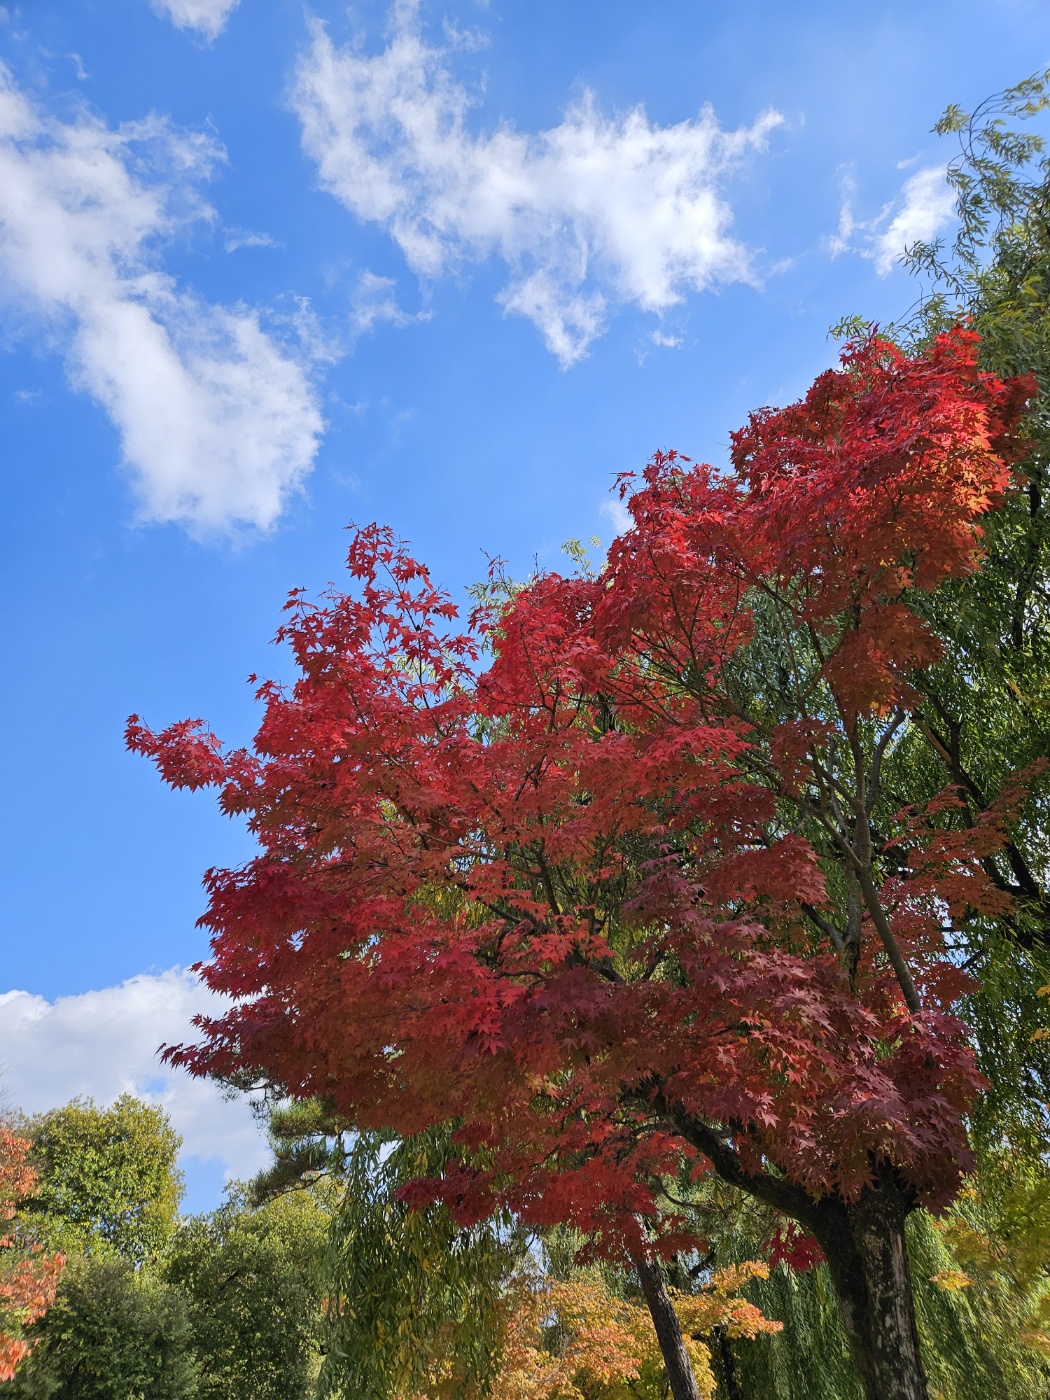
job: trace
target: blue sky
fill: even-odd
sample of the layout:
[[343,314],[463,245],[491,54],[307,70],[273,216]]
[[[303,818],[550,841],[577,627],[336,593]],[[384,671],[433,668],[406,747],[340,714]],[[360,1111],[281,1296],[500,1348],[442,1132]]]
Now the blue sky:
[[82,1090],[106,1097],[128,1084],[165,1100],[186,1133],[196,1202],[256,1151],[236,1111],[156,1070],[151,1044],[178,1036],[197,995],[179,970],[202,956],[200,872],[247,855],[247,839],[203,798],[171,793],[121,746],[124,717],[136,710],[154,724],[202,714],[225,739],[244,742],[254,725],[248,673],[282,674],[283,658],[268,645],[287,589],[338,580],[349,521],[391,523],[454,593],[485,572],[485,553],[504,556],[515,573],[557,565],[562,540],[615,532],[610,481],[663,447],[718,461],[749,409],[794,398],[835,355],[826,329],[847,312],[887,321],[907,308],[916,289],[894,261],[908,239],[951,230],[941,170],[952,149],[928,133],[947,102],[968,106],[1050,62],[1050,10],[1037,0],[962,0],[872,4],[603,0],[453,0],[397,5],[255,0],[33,0],[0,11],[0,386],[7,682],[2,692],[5,889],[0,994],[0,1044],[8,1096],[34,1109]]

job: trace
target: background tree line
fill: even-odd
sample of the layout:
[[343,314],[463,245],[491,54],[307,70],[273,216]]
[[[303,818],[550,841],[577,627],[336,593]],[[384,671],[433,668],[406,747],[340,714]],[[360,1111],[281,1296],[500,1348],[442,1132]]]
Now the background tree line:
[[[580,1262],[583,1239],[564,1229],[529,1239],[509,1218],[463,1230],[439,1207],[410,1210],[397,1194],[449,1150],[439,1133],[400,1143],[377,1135],[349,1135],[316,1103],[299,1104],[272,1114],[273,1165],[253,1182],[234,1186],[218,1211],[180,1217],[179,1140],[161,1110],[125,1095],[107,1110],[82,1100],[19,1123],[40,1175],[17,1215],[20,1234],[67,1259],[55,1302],[26,1332],[32,1351],[0,1393],[18,1400],[204,1400],[372,1400],[419,1400],[490,1395],[502,1400],[664,1400],[668,1380],[637,1277],[604,1264]],[[667,1271],[702,1395],[719,1399],[853,1400],[859,1394],[825,1268],[779,1237],[772,1217],[717,1184],[707,1183],[691,1199],[711,1238],[706,1258],[678,1258]],[[1050,1393],[1047,1262],[1050,1257],[1050,1195],[1044,1178],[1013,1172],[993,1187],[976,1177],[957,1206],[939,1222],[918,1216],[909,1233],[924,1354],[936,1395],[957,1400]]]
[[182,1400],[186,1397],[290,1397],[309,1394],[317,1372],[320,1287],[317,1269],[330,1223],[331,1203],[322,1190],[300,1191],[254,1207],[243,1188],[232,1188],[221,1208],[207,1215],[184,1217],[178,1212],[184,1186],[176,1165],[180,1142],[162,1110],[125,1095],[107,1109],[79,1100],[16,1124],[18,1134],[30,1142],[37,1183],[19,1205],[19,1233],[66,1260],[56,1299],[40,1321],[27,1329],[32,1352],[0,1393],[14,1397],[98,1397]]

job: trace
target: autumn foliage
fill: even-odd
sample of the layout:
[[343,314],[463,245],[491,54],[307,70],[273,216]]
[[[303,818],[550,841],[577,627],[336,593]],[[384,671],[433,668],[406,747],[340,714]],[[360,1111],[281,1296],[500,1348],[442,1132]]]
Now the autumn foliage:
[[[494,1400],[626,1400],[632,1395],[657,1394],[663,1390],[661,1355],[648,1311],[636,1301],[614,1295],[599,1274],[564,1281],[524,1274],[508,1295],[511,1304],[499,1374],[492,1392]],[[750,1262],[717,1272],[701,1292],[676,1296],[675,1302],[701,1392],[706,1398],[716,1394],[708,1344],[713,1329],[721,1328],[728,1338],[751,1338],[781,1330],[783,1324],[767,1320],[738,1293],[750,1278],[768,1276],[768,1266]]]
[[320,1096],[353,1123],[410,1133],[455,1120],[462,1156],[412,1198],[444,1200],[464,1223],[502,1206],[537,1227],[568,1221],[612,1255],[694,1243],[688,1221],[661,1205],[660,1180],[716,1170],[819,1233],[825,1203],[841,1220],[882,1183],[907,1208],[947,1203],[970,1163],[963,1118],[981,1083],[955,1003],[969,983],[944,943],[952,929],[1005,907],[981,862],[1002,843],[1021,786],[967,827],[951,789],[902,809],[882,785],[885,765],[920,701],[914,679],[942,654],[923,602],[943,581],[965,577],[980,560],[983,516],[1002,501],[1018,453],[1014,426],[1031,386],[978,373],[973,335],[957,330],[916,359],[873,337],[857,345],[794,406],[756,413],[736,436],[726,472],[663,453],[621,487],[633,520],[596,576],[541,575],[457,625],[457,609],[385,528],[355,532],[347,560],[356,589],[315,604],[293,593],[281,633],[300,671],[293,689],[261,685],[265,713],[253,750],[228,751],[192,721],[154,733],[133,718],[127,737],[175,786],[218,786],[223,810],[246,816],[260,851],[245,867],[207,875],[213,955],[202,976],[237,1002],[171,1057],[199,1073],[255,1073],[297,1096]]
[[10,1380],[31,1346],[24,1336],[25,1329],[44,1315],[53,1301],[65,1260],[62,1255],[46,1256],[18,1236],[17,1223],[18,1203],[31,1194],[36,1182],[36,1173],[28,1163],[30,1143],[0,1123],[0,1381]]

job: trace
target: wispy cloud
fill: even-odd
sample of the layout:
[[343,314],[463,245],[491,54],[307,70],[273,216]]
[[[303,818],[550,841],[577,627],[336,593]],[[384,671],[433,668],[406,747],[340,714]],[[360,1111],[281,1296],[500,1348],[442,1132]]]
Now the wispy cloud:
[[365,270],[359,276],[352,292],[350,317],[352,329],[355,335],[365,334],[380,324],[386,323],[399,327],[430,319],[431,313],[427,311],[413,313],[405,311],[397,300],[395,280]]
[[184,1141],[184,1155],[221,1162],[227,1177],[247,1178],[267,1160],[266,1145],[246,1101],[225,1099],[218,1086],[163,1067],[156,1058],[159,1044],[191,1040],[196,1033],[190,1022],[195,1013],[217,1010],[218,999],[185,970],[174,968],[159,975],[141,974],[113,987],[49,1000],[20,990],[0,994],[0,1095],[13,1106],[32,1113],[63,1104],[78,1095],[90,1096],[105,1105],[126,1091],[164,1107]]
[[240,0],[151,0],[152,8],[163,17],[167,18],[180,29],[194,31],[210,41],[217,37],[224,27],[229,16]]
[[316,397],[300,357],[278,344],[251,307],[209,304],[159,269],[158,244],[190,221],[213,217],[197,190],[222,152],[206,137],[181,134],[158,118],[112,130],[87,113],[66,124],[46,116],[17,89],[7,70],[0,68],[0,295],[63,348],[71,381],[101,403],[120,433],[126,466],[137,491],[142,519],[181,522],[198,531],[271,526],[312,465],[323,424]]
[[757,281],[750,253],[730,232],[732,213],[723,190],[727,175],[750,153],[761,150],[782,117],[770,110],[737,131],[722,130],[711,108],[674,126],[653,125],[641,107],[612,118],[586,93],[553,129],[527,134],[505,124],[490,133],[474,134],[467,125],[472,100],[451,69],[452,48],[431,46],[420,34],[413,5],[397,7],[388,47],[375,55],[334,43],[319,22],[293,79],[292,102],[301,120],[304,148],[318,166],[321,183],[358,218],[385,226],[418,276],[434,279],[465,263],[498,256],[509,273],[500,299],[504,308],[533,320],[564,367],[578,360],[604,328],[609,308],[630,303],[658,315],[693,292],[721,283]]
[[[907,250],[919,242],[929,242],[950,225],[955,216],[956,195],[946,182],[944,166],[923,168],[908,178],[895,199],[886,204],[875,218],[865,221],[857,220],[854,213],[855,184],[851,178],[845,179],[837,233],[829,239],[829,248],[833,256],[849,251],[872,260],[879,276],[887,276]],[[901,162],[902,167],[914,162]]]
[[280,242],[267,233],[237,228],[231,228],[225,233],[224,246],[226,252],[231,253],[246,248],[260,248],[277,249],[283,246]]

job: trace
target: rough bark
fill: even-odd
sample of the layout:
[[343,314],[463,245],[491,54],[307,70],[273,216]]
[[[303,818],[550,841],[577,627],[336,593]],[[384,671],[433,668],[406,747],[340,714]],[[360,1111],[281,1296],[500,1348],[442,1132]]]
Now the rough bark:
[[867,1189],[854,1205],[828,1201],[820,1203],[809,1222],[824,1251],[837,1296],[845,1331],[866,1400],[928,1400],[927,1382],[921,1360],[904,1232],[910,1199],[886,1170],[873,1188]]
[[661,1266],[657,1260],[638,1255],[634,1261],[659,1343],[674,1400],[703,1400],[686,1348],[678,1317],[672,1303]]
[[928,1387],[921,1361],[904,1233],[905,1219],[914,1205],[914,1195],[887,1163],[879,1168],[874,1186],[866,1189],[855,1204],[830,1195],[815,1201],[802,1188],[780,1176],[747,1171],[729,1142],[707,1124],[669,1106],[658,1094],[657,1100],[676,1129],[707,1156],[722,1179],[791,1217],[817,1238],[827,1259],[851,1353],[866,1400],[928,1400]]

